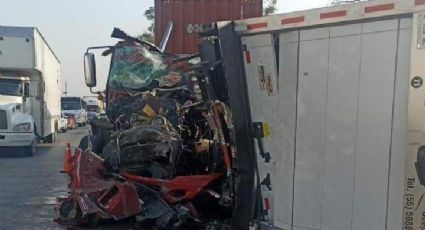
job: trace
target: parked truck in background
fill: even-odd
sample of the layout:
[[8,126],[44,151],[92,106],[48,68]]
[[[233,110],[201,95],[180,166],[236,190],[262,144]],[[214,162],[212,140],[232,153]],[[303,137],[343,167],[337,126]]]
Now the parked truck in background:
[[87,109],[87,102],[81,97],[76,97],[68,96],[66,97],[62,97],[61,100],[61,109],[65,116],[73,116],[77,122],[78,126],[84,126],[86,125],[88,120]]
[[29,155],[35,154],[35,144],[38,140],[51,143],[55,141],[56,134],[58,130],[58,121],[60,117],[60,61],[37,28],[31,27],[14,27],[0,26],[0,148],[20,148]]

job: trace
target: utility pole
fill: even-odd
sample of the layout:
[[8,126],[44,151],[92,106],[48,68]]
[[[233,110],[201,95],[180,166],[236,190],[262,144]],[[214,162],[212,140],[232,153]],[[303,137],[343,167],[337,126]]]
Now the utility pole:
[[65,89],[63,93],[64,96],[67,96],[68,94],[67,85],[67,81],[65,81]]

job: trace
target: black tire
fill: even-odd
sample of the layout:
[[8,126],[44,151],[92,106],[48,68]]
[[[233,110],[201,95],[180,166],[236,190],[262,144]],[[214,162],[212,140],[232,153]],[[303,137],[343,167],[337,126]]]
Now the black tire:
[[31,157],[35,155],[36,153],[36,144],[34,140],[31,145],[25,148],[25,155]]
[[92,139],[88,136],[90,135],[87,135],[85,136],[81,139],[78,147],[82,150],[84,151],[88,149],[89,144],[89,140]]
[[50,143],[51,144],[55,142],[56,140],[56,133],[53,133],[51,134],[45,138],[47,143]]
[[52,143],[52,134],[48,135],[48,136],[44,138],[43,143],[45,141],[47,143]]

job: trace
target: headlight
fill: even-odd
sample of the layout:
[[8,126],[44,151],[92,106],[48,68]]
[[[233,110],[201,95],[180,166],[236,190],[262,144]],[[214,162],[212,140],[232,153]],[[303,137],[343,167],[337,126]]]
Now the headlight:
[[31,129],[31,124],[29,123],[23,123],[21,124],[16,125],[13,127],[13,131],[20,132],[29,132]]

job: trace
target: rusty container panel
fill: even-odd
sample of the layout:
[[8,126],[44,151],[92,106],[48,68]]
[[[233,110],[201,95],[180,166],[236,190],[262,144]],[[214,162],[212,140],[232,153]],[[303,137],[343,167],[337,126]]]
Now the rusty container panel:
[[174,22],[174,28],[168,43],[167,52],[177,54],[192,54],[198,52],[198,34],[195,32],[198,25],[219,21],[231,20],[235,20],[262,16],[263,8],[263,0],[155,0],[155,41],[158,46],[169,21]]

